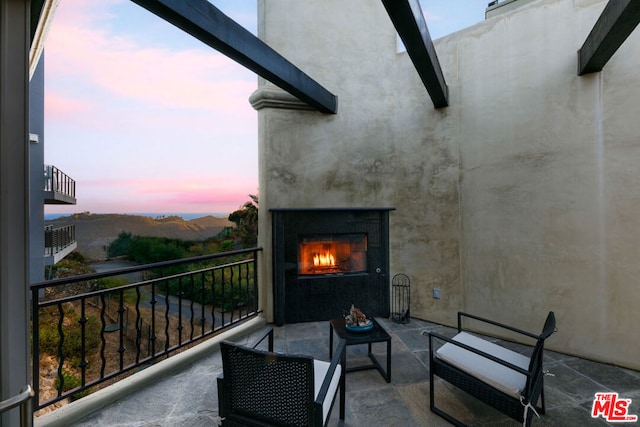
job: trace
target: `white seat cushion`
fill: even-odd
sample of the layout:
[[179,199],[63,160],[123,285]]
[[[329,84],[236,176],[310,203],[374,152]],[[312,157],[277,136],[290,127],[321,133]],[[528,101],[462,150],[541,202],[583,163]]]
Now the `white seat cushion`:
[[[342,367],[338,364],[335,370],[325,399],[323,403],[323,421],[326,421],[330,409],[335,395],[337,391],[339,384]],[[314,359],[314,398],[317,398],[324,380],[331,363]]]
[[[494,361],[450,343],[445,343],[436,353],[436,357],[477,378],[510,396],[519,399],[526,384],[526,376]],[[461,332],[453,338],[453,340],[467,345],[524,369],[528,371],[530,359],[520,354],[465,332]]]

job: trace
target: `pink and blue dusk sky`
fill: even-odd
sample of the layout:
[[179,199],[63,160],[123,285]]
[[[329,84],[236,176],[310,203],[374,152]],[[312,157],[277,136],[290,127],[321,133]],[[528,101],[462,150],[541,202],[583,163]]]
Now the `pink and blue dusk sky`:
[[[67,214],[88,211],[94,213],[230,213],[249,200],[248,194],[258,194],[257,113],[249,104],[248,98],[257,87],[257,76],[221,54],[128,0],[61,0],[53,21],[46,44],[45,75],[45,163],[56,166],[76,181],[77,204],[72,206],[46,206],[45,212]],[[488,0],[421,0],[431,35],[434,39],[482,21]],[[213,4],[254,34],[257,26],[255,0],[213,0]]]

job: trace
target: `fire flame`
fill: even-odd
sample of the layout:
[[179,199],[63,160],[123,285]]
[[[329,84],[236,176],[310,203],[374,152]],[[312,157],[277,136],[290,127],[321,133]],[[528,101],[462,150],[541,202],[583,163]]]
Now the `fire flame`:
[[315,267],[322,266],[324,267],[329,266],[335,266],[335,257],[330,252],[327,252],[319,254],[314,254],[313,260],[314,264]]

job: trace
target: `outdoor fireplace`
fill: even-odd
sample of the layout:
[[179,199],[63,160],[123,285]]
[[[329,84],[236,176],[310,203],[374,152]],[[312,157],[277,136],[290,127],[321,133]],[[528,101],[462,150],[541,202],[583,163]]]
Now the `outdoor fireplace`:
[[274,311],[276,324],[326,320],[339,317],[354,304],[369,316],[389,317],[389,294],[388,217],[390,209],[386,208],[366,209],[272,209],[273,219]]

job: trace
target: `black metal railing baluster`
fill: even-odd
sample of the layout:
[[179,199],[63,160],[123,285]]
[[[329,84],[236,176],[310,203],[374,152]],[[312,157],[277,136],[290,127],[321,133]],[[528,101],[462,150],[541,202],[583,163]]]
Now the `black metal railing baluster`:
[[88,319],[86,313],[86,298],[84,297],[80,299],[81,307],[81,316],[79,320],[81,331],[81,361],[79,365],[81,372],[81,387],[84,387],[86,384],[86,367],[88,366],[88,362],[86,352],[86,326]]
[[151,308],[151,322],[150,341],[151,355],[155,357],[156,351],[156,343],[157,339],[156,330],[156,306],[157,302],[156,295],[156,287],[155,282],[151,284],[152,288],[152,294],[150,302]]
[[58,347],[58,366],[57,371],[58,383],[57,394],[59,398],[62,394],[64,383],[63,368],[65,356],[64,358],[63,347],[65,339],[65,335],[62,327],[64,322],[64,313],[62,303],[57,304],[59,316],[57,327],[60,339]]
[[136,295],[136,301],[135,305],[136,315],[135,325],[136,337],[135,341],[136,351],[136,364],[140,363],[141,350],[142,340],[142,321],[140,309],[141,293],[140,287],[135,287]]
[[124,370],[124,357],[126,349],[124,341],[125,333],[124,314],[125,310],[124,305],[124,291],[120,290],[118,293],[119,300],[117,314],[118,312],[118,322],[119,330],[118,328],[119,336],[119,346],[118,350],[119,356],[119,362],[120,370]]
[[220,270],[221,274],[221,311],[220,309],[221,315],[221,324],[224,325],[226,324],[225,319],[226,310],[227,306],[226,301],[226,288],[225,271],[224,267]]
[[199,273],[200,279],[200,300],[202,301],[201,306],[201,316],[200,318],[201,334],[199,335],[204,336],[205,334],[205,328],[206,322],[205,309],[207,300],[205,291],[206,291],[205,277],[205,272],[203,271]]
[[193,340],[194,336],[194,301],[195,295],[194,286],[194,278],[193,274],[189,274],[189,281],[190,285],[189,294],[191,297],[189,298],[190,304],[190,312],[191,310],[189,322],[190,320],[190,330],[189,341]]
[[252,281],[250,274],[250,264],[246,262],[245,267],[245,280],[246,292],[245,303],[246,301],[245,310],[245,315],[248,316],[250,311],[253,306],[252,299],[253,301],[251,285]]
[[211,323],[211,330],[214,331],[216,327],[216,307],[218,307],[216,303],[217,298],[216,297],[216,277],[215,270],[211,270],[211,318],[213,319]]
[[259,305],[258,300],[258,285],[257,266],[258,260],[257,256],[257,252],[252,252],[253,261],[252,266],[253,289],[253,302],[254,300],[253,308],[252,312],[258,312]]
[[106,361],[105,353],[106,345],[106,340],[104,335],[106,327],[105,315],[106,307],[105,296],[105,292],[100,295],[101,308],[100,309],[100,317],[101,321],[100,336],[101,341],[100,354],[101,361],[100,376],[101,379],[105,377]]
[[178,289],[177,293],[178,301],[178,313],[177,326],[176,330],[178,331],[178,343],[179,347],[182,343],[183,323],[183,307],[182,305],[184,292],[183,287],[182,277],[178,277]]
[[244,303],[246,300],[246,292],[243,290],[246,289],[245,279],[245,275],[243,274],[244,268],[244,264],[240,264],[238,267],[238,308],[239,318],[243,318],[243,311]]
[[167,352],[170,346],[170,339],[169,330],[170,322],[169,318],[170,304],[169,287],[170,285],[168,280],[165,280],[165,331],[164,329],[165,335],[165,342],[164,351]]
[[248,315],[249,304],[248,303],[250,297],[249,294],[249,277],[248,264],[244,263],[246,264],[242,264],[242,267],[244,271],[244,275],[241,276],[241,282],[243,277],[244,281],[244,298],[241,299],[244,301],[243,307],[244,305],[246,315]]
[[238,302],[236,304],[235,295],[236,282],[235,277],[235,269],[232,265],[230,268],[229,266],[229,274],[231,305],[231,320],[229,321],[233,322],[235,312],[236,312]]

